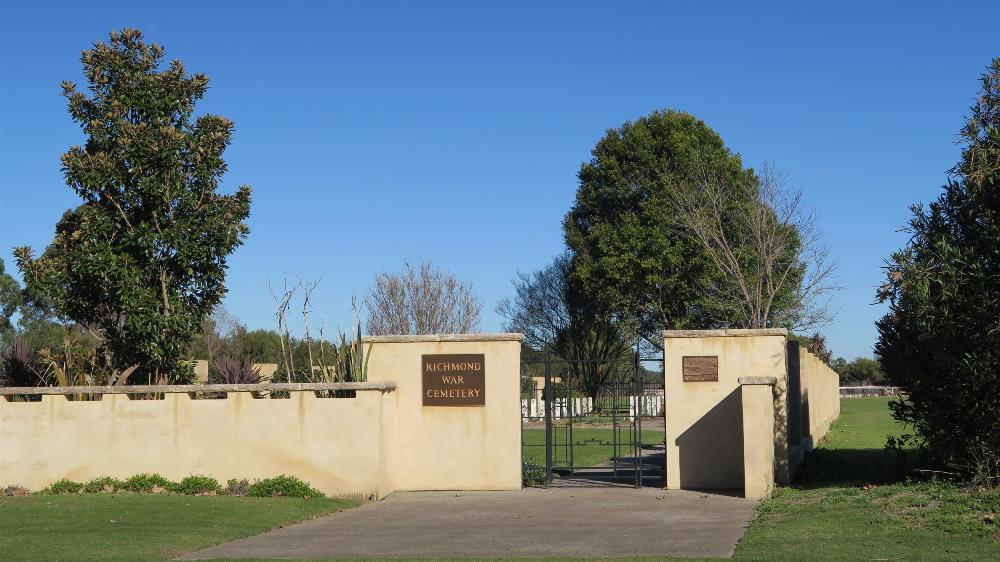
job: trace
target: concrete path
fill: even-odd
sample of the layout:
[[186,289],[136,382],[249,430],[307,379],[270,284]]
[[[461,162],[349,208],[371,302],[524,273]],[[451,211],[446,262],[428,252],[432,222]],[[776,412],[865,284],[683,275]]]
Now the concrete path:
[[242,558],[295,559],[433,557],[532,557],[555,556],[580,557],[634,556],[729,557],[752,515],[756,501],[706,493],[606,487],[530,489],[514,492],[433,492],[395,493],[388,498],[353,509],[192,553],[182,559]]

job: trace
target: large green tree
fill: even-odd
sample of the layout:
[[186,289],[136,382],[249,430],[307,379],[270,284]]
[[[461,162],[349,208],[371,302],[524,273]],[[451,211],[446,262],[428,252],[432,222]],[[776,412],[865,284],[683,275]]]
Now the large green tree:
[[13,330],[12,316],[22,307],[24,301],[21,288],[15,279],[5,271],[4,261],[0,258],[0,345]]
[[730,320],[711,315],[702,302],[704,291],[720,273],[703,245],[680,223],[677,190],[696,190],[707,175],[735,188],[728,198],[734,209],[756,200],[754,172],[744,169],[740,158],[726,147],[719,135],[702,121],[687,113],[670,110],[658,111],[608,131],[592,150],[592,159],[581,166],[576,201],[563,222],[566,242],[574,256],[574,270],[592,301],[655,344],[658,332],[665,328],[702,328],[730,324]]
[[29,247],[17,248],[16,255],[28,289],[45,295],[59,315],[86,326],[97,335],[119,371],[138,364],[136,379],[152,382],[170,381],[184,374],[183,357],[190,340],[226,292],[224,280],[228,256],[246,239],[251,190],[244,185],[233,195],[218,193],[219,181],[227,168],[222,155],[230,140],[234,123],[215,114],[195,117],[195,103],[205,95],[209,80],[204,74],[189,75],[178,59],[162,68],[164,49],[156,44],[146,44],[140,31],[125,29],[82,53],[81,61],[88,83],[89,96],[68,81],[62,84],[71,115],[87,136],[86,145],[72,147],[61,159],[66,182],[81,198],[82,205],[65,213],[57,225],[55,239],[37,260]]
[[990,480],[1000,477],[1000,57],[982,77],[982,90],[961,133],[962,153],[960,162],[951,170],[943,193],[927,207],[915,206],[909,225],[911,238],[907,246],[892,255],[887,268],[887,279],[878,294],[889,305],[889,312],[878,322],[879,338],[875,348],[889,383],[903,388],[903,399],[891,405],[896,418],[912,425],[933,456],[965,475]]

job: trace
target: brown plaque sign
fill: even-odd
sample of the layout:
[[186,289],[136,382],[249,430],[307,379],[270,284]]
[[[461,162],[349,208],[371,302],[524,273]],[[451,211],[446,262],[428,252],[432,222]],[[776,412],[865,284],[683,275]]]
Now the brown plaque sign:
[[718,356],[684,356],[682,359],[682,376],[683,382],[703,382],[718,381]]
[[483,354],[437,354],[435,355],[422,355],[423,406],[485,406],[485,362]]

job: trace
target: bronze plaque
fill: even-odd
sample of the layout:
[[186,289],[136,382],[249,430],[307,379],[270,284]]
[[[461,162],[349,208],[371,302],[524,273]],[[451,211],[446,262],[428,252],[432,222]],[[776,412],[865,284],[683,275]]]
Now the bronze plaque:
[[684,356],[682,359],[682,376],[683,382],[711,382],[718,381],[718,356]]
[[485,406],[485,363],[483,354],[437,354],[435,355],[422,355],[423,406]]

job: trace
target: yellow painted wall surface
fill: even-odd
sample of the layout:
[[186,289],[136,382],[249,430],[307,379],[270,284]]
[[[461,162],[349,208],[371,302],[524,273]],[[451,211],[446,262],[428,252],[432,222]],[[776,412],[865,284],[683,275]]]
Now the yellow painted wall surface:
[[196,360],[194,363],[194,369],[195,381],[203,383],[208,381],[209,369],[209,362],[206,360]]
[[840,411],[839,386],[839,375],[821,360],[804,348],[798,346],[801,393],[801,409],[803,433],[801,445],[806,453],[810,451],[827,433],[833,421],[839,417]]
[[[373,382],[394,382],[397,386],[398,408],[395,444],[396,479],[398,490],[511,490],[521,488],[520,405],[520,334],[500,334],[444,337],[368,337],[364,341],[373,345],[370,358],[368,381]],[[465,354],[480,353],[485,354],[485,406],[448,407],[440,406],[423,406],[421,356],[425,354]]]
[[[195,360],[194,366],[195,382],[204,383],[208,382],[210,364],[208,360]],[[258,369],[262,380],[273,380],[274,376],[278,369],[278,363],[254,363],[253,367]],[[276,380],[275,382],[286,382],[283,380]]]
[[[823,438],[840,413],[839,377],[831,368],[793,341],[786,341],[785,330],[762,330],[664,331],[665,350],[667,453],[667,484],[669,488],[743,488],[748,497],[761,497],[771,490],[773,483],[787,484],[796,463]],[[682,360],[683,356],[718,356],[719,376],[717,382],[682,382]],[[775,379],[773,388],[759,382],[761,377]],[[771,405],[767,409],[763,403],[769,396]],[[769,462],[773,469],[764,468]]]
[[743,384],[740,389],[742,401],[743,436],[744,496],[750,498],[763,498],[770,494],[774,486],[774,449],[773,445],[775,430],[773,387],[768,384]]
[[[0,485],[19,484],[35,491],[63,477],[82,482],[104,475],[125,478],[142,472],[159,473],[175,481],[192,474],[212,476],[223,482],[230,478],[256,479],[284,474],[299,476],[327,494],[383,497],[396,490],[439,490],[519,489],[521,485],[519,376],[520,334],[479,334],[459,336],[370,338],[369,382],[395,382],[394,392],[357,391],[357,398],[317,398],[314,392],[296,390],[289,399],[255,399],[248,393],[229,393],[225,399],[192,399],[187,393],[167,394],[164,400],[131,400],[125,395],[104,395],[100,401],[70,401],[62,396],[46,395],[41,402],[11,402],[0,397]],[[422,407],[421,354],[482,353],[485,357],[485,407]]]
[[41,402],[10,402],[0,398],[0,484],[20,484],[36,491],[61,477],[83,482],[99,476],[127,477],[143,472],[158,473],[175,481],[192,474],[212,476],[224,483],[229,478],[257,479],[285,473],[298,476],[329,495],[358,495],[383,497],[395,489],[392,471],[378,471],[379,466],[394,467],[392,442],[395,425],[395,397],[393,392],[359,391],[356,398],[318,399],[314,392],[292,392],[290,399],[255,399],[248,393],[230,393],[226,399],[191,399],[188,394],[167,394],[163,400],[133,400],[124,395],[104,395],[100,401],[70,401],[62,396],[46,395]]
[[[744,425],[739,378],[750,376],[774,377],[777,382],[773,391],[774,427],[787,427],[785,401],[786,365],[785,330],[709,330],[705,331],[664,331],[664,368],[665,372],[667,487],[671,489],[742,489],[745,484],[744,457]],[[718,382],[682,382],[682,360],[683,356],[719,356]],[[779,430],[770,441],[773,445],[774,477],[781,484],[789,479],[787,440]]]

